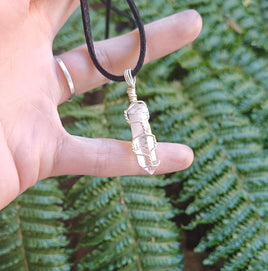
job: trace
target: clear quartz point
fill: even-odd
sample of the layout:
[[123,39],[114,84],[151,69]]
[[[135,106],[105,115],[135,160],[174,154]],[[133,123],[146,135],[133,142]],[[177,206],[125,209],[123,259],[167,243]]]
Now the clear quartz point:
[[128,109],[124,111],[124,115],[127,122],[130,124],[132,133],[132,150],[136,153],[137,157],[138,163],[145,171],[152,175],[155,171],[158,166],[159,166],[160,162],[157,157],[156,152],[157,143],[154,135],[152,134],[149,122],[149,112],[146,104],[142,101],[138,101],[135,88],[136,79],[132,77],[132,73],[131,69],[127,69],[124,73],[125,80],[130,87],[127,90],[130,102],[130,105]]
[[149,122],[149,112],[146,104],[142,101],[133,101],[127,110],[125,110],[125,117],[128,123],[130,124],[132,133],[132,150],[136,153],[137,157],[138,163],[145,171],[152,175],[155,171],[158,166],[159,166],[160,162],[157,157],[156,152],[157,143],[154,135],[152,134],[151,129]]

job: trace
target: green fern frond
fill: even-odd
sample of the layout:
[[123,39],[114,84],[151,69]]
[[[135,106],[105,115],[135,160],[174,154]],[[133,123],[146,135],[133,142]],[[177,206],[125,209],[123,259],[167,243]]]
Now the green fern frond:
[[[259,217],[260,213],[257,212],[257,201],[253,207],[247,190],[243,187],[239,176],[234,170],[234,165],[228,155],[228,149],[217,145],[216,137],[210,130],[207,123],[202,120],[189,101],[179,93],[175,85],[173,86],[169,85],[168,87],[173,90],[173,94],[158,97],[153,100],[148,101],[151,113],[159,115],[154,119],[153,130],[160,134],[158,139],[173,140],[175,135],[179,135],[180,142],[188,144],[195,150],[195,162],[191,168],[182,173],[175,173],[168,181],[175,182],[188,178],[183,187],[179,201],[185,201],[194,197],[194,201],[191,202],[186,209],[186,214],[194,216],[190,223],[186,228],[191,229],[201,224],[206,224],[217,223],[207,235],[211,234],[210,240],[214,240],[212,246],[214,251],[217,251],[217,257],[212,253],[204,263],[209,264],[213,263],[220,258],[227,258],[234,254],[233,262],[240,263],[240,253],[241,247],[237,246],[229,247],[229,243],[223,244],[222,239],[231,240],[233,234],[237,234],[238,238],[242,238],[244,231],[244,226],[252,219],[255,224],[251,227],[258,229],[260,226],[262,230],[250,231],[250,226],[245,228],[251,235],[247,238],[260,238],[265,232],[264,221]],[[252,139],[248,140],[246,136],[242,136],[243,144],[249,144],[253,140],[254,150],[260,150],[261,148],[258,144],[258,136],[251,127],[245,126],[245,132],[252,131]],[[232,140],[227,139],[228,131],[225,136],[222,128],[223,133],[222,139],[223,144],[226,140],[231,143],[238,133],[228,133],[232,135]],[[236,123],[233,121],[241,119],[237,116],[231,121],[225,123],[231,128]],[[211,245],[203,243],[202,249],[197,247],[198,251],[208,249]],[[265,251],[266,247],[262,246],[256,253],[256,257]],[[207,90],[213,92],[213,82],[208,82],[208,85],[204,84],[204,86],[211,86]],[[238,213],[241,214],[241,220],[234,220]],[[239,264],[239,271],[244,268],[244,264]],[[162,97],[164,107],[159,106]],[[168,101],[173,101],[176,100],[176,103],[171,103],[168,107]],[[247,120],[243,119],[241,123],[248,124]],[[246,206],[252,206],[249,213]],[[249,267],[252,264],[249,256],[246,261],[250,261]],[[224,225],[229,225],[223,233]],[[266,199],[262,196],[262,205]],[[219,135],[218,143],[222,137]],[[228,103],[229,99],[223,101]],[[231,112],[236,112],[233,108]],[[198,95],[196,99],[202,96]],[[201,90],[205,93],[205,89]],[[237,140],[241,140],[239,136]],[[244,211],[246,215],[242,215]],[[198,100],[196,103],[199,106]]]
[[63,197],[62,193],[58,188],[58,183],[53,178],[39,183],[19,197],[17,201],[10,205],[0,212],[0,270],[35,270],[39,271],[50,270],[60,270],[64,271],[71,270],[68,261],[68,254],[65,248],[68,242],[65,236],[66,229],[61,221],[67,219],[66,214],[62,211]]
[[[238,16],[242,13],[243,17],[247,19],[249,17],[253,20],[259,20],[260,16],[254,16],[255,13],[261,14],[261,10],[256,6],[257,4],[250,1],[248,8],[242,5],[241,1],[228,1],[217,3],[210,1],[204,3],[197,1],[195,8],[202,14],[204,23],[202,32],[195,44],[197,49],[202,56],[211,67],[210,73],[211,72],[215,73],[215,70],[219,69],[219,76],[223,69],[235,68],[238,71],[243,71],[244,75],[249,75],[259,87],[266,91],[268,83],[268,60],[266,54],[257,54],[250,45],[243,41],[240,37],[247,39],[246,34],[237,35],[233,29],[226,27],[226,21],[224,17],[226,14],[236,8],[243,11],[239,13],[233,13],[233,16]],[[267,35],[263,27],[263,23],[261,22],[254,21],[254,26],[252,23],[249,27],[256,27],[255,35],[260,33],[263,38],[267,39]],[[266,46],[267,42],[260,41],[264,46]],[[255,32],[250,30],[251,34]]]
[[[78,270],[171,270],[181,270],[182,256],[179,256],[179,251],[178,234],[175,225],[168,220],[174,215],[173,211],[164,195],[164,191],[155,188],[158,182],[154,177],[124,177],[111,179],[87,177],[83,177],[77,181],[71,190],[69,195],[70,201],[74,213],[79,213],[83,212],[87,214],[84,218],[80,220],[76,228],[77,232],[85,232],[86,234],[79,243],[78,249],[82,247],[94,247],[92,252],[84,257],[79,263]],[[84,182],[88,183],[87,189],[81,189],[85,187]]]
[[242,74],[235,71],[230,72],[232,73],[223,73],[221,77],[222,80],[228,88],[233,89],[230,96],[234,100],[240,112],[249,117],[250,120],[261,129],[264,147],[267,148],[268,138],[265,130],[268,125],[268,92],[263,89],[258,85],[250,78],[242,75]]
[[262,12],[257,1],[244,1],[241,5],[241,1],[236,0],[232,1],[233,0],[228,0],[223,2],[221,1],[217,1],[218,6],[223,13],[224,13],[226,17],[230,27],[239,34],[243,34],[243,38],[244,42],[249,44],[249,46],[255,46],[264,49],[266,52],[268,48],[267,46],[268,38],[266,32],[265,27],[263,23]]
[[263,56],[262,57],[258,57],[250,50],[244,46],[240,46],[242,47],[237,47],[233,52],[231,62],[232,64],[237,65],[242,67],[245,73],[250,75],[255,79],[257,83],[259,83],[264,90],[267,90],[268,74],[267,76],[268,66],[267,57]]
[[[257,128],[250,126],[246,118],[239,116],[237,111],[231,100],[229,99],[228,93],[223,86],[218,80],[212,79],[212,81],[208,80],[197,85],[196,84],[187,90],[188,92],[198,108],[203,112],[207,112],[204,115],[213,126],[221,144],[225,145],[227,149],[227,153],[230,149],[233,160],[236,164],[237,169],[241,176],[252,176],[256,177],[256,174],[260,176],[267,175],[268,177],[268,172],[267,163],[264,158],[262,152],[262,147],[260,143],[261,135]],[[213,114],[207,114],[211,109],[211,102],[205,93],[206,89],[207,89],[211,97],[214,97],[213,103],[219,105],[218,107],[214,106]],[[224,113],[223,114],[222,109],[227,103],[229,110]],[[226,118],[234,123],[230,126],[230,124],[225,122]],[[215,82],[214,92],[210,87]],[[246,157],[245,155],[244,148],[248,152]],[[217,95],[220,89],[221,95]],[[218,109],[220,109],[220,113],[216,113]],[[264,205],[266,200],[264,196]],[[226,98],[222,98],[224,95]]]
[[266,31],[268,28],[268,5],[267,1],[263,0],[258,0],[259,8],[260,9],[262,13],[263,21],[265,23]]

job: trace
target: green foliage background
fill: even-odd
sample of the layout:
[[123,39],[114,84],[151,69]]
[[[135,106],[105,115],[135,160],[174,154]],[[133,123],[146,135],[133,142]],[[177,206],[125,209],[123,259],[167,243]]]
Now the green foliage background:
[[[55,270],[130,270],[162,270],[185,270],[184,254],[190,241],[196,252],[203,252],[203,265],[219,270],[260,271],[268,270],[268,244],[267,240],[268,218],[268,56],[268,0],[187,0],[183,1],[169,0],[137,0],[136,2],[145,23],[188,8],[196,8],[203,17],[203,29],[199,38],[193,43],[170,55],[143,68],[139,75],[137,90],[139,97],[147,102],[152,118],[152,128],[159,141],[179,142],[190,145],[195,153],[195,162],[189,169],[166,176],[101,178],[86,176],[71,176],[41,181],[0,212],[0,270],[32,270],[36,271]],[[73,134],[90,137],[111,137],[130,140],[130,130],[121,113],[128,107],[125,83],[115,83],[105,88],[100,88],[89,94],[75,98],[74,102],[64,104],[59,110],[66,129]],[[57,36],[54,46],[55,54],[70,49],[84,42],[80,13],[78,9]],[[91,1],[95,8],[91,10],[94,38],[100,40],[104,35],[104,10],[98,1]],[[118,35],[117,28],[125,32],[132,28],[127,19],[113,13],[112,35]],[[128,12],[126,1],[114,1],[118,9]]]

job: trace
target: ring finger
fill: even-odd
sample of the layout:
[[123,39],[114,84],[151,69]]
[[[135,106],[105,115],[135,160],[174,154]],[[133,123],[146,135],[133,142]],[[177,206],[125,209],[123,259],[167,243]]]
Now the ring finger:
[[[147,45],[145,63],[147,63],[171,53],[191,42],[197,37],[201,30],[202,22],[200,15],[195,10],[187,10],[151,23],[145,26]],[[139,52],[139,36],[137,30],[118,37],[94,43],[97,57],[102,66],[110,72],[117,75],[122,75],[125,68],[133,68],[136,64]],[[89,56],[86,45],[81,46],[63,54],[60,56],[64,62],[73,80],[76,95],[80,94],[104,84],[108,81],[95,67]],[[70,98],[70,91],[64,75],[60,70],[59,66],[57,66],[59,79],[61,86],[61,93],[59,103],[62,103]]]

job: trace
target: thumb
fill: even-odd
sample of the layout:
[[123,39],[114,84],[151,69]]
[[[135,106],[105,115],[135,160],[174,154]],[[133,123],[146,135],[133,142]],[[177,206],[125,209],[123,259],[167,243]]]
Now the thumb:
[[[55,161],[53,173],[54,176],[71,174],[69,175],[87,175],[108,177],[130,175],[143,175],[147,174],[138,164],[136,155],[132,150],[131,142],[109,139],[92,139],[68,135],[60,147]],[[156,174],[160,174],[169,173],[185,169],[190,166],[193,160],[193,153],[191,149],[185,145],[172,143],[158,143],[157,154],[161,162],[159,167],[156,170]]]

